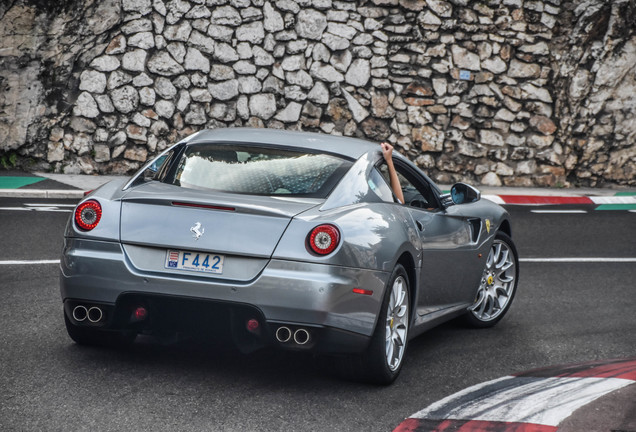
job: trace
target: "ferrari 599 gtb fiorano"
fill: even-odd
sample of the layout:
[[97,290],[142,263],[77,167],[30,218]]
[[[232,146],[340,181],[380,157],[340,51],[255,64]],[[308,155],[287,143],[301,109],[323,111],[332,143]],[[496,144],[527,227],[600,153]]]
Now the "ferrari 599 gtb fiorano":
[[301,132],[238,128],[201,131],[170,147],[131,178],[105,184],[80,202],[66,228],[61,263],[61,289],[66,327],[71,338],[79,344],[115,344],[131,342],[137,334],[208,331],[230,337],[244,352],[267,346],[332,355],[343,369],[375,383],[391,383],[399,374],[409,340],[441,322],[461,316],[474,327],[491,327],[507,313],[515,294],[519,266],[508,213],[501,207],[481,197],[476,189],[459,182],[446,195],[410,161],[395,152],[393,158],[406,202],[400,205],[391,190],[386,164],[378,144],[351,138]]

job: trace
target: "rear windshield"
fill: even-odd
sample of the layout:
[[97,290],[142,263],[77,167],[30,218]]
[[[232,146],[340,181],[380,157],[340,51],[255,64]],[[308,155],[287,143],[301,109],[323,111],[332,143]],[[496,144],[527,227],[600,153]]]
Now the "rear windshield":
[[177,164],[176,172],[169,183],[188,188],[213,190],[225,192],[258,195],[287,195],[317,197],[325,197],[350,167],[353,162],[331,155],[286,150],[275,148],[244,145],[194,144],[186,147]]

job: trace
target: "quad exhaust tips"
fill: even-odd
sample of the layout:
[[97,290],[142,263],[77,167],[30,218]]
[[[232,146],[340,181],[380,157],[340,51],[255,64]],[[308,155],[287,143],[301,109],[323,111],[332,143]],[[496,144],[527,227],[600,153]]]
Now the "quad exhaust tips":
[[73,318],[78,322],[83,322],[87,320],[92,323],[96,323],[101,321],[104,315],[102,309],[98,307],[94,306],[88,308],[82,305],[78,305],[73,309],[72,314]]
[[292,340],[295,344],[300,345],[304,345],[310,342],[311,338],[310,333],[306,329],[302,328],[293,331],[289,328],[285,326],[280,326],[276,331],[276,338],[278,342],[282,343],[286,343]]

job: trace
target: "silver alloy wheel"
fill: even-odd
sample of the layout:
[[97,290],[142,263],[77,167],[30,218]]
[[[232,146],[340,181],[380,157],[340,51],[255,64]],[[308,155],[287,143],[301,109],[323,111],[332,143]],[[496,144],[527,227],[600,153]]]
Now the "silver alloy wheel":
[[408,319],[409,315],[408,310],[408,295],[406,282],[403,276],[399,276],[393,281],[392,289],[388,304],[386,317],[385,344],[385,352],[387,364],[391,371],[395,371],[399,369],[406,346],[408,331]]
[[515,285],[516,267],[515,253],[507,243],[496,238],[489,253],[474,304],[469,309],[477,319],[484,322],[496,319],[506,308],[512,297]]

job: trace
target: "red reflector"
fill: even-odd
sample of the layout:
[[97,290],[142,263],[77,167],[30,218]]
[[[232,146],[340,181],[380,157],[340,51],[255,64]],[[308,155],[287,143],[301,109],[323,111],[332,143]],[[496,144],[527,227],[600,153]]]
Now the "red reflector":
[[371,290],[367,290],[359,288],[355,288],[351,291],[353,291],[353,293],[367,295],[372,295],[373,293],[373,291]]
[[229,211],[235,211],[235,208],[233,207],[224,206],[210,205],[194,203],[178,202],[172,202],[172,205],[177,206],[182,206],[198,208],[202,208],[218,210]]
[[247,331],[254,332],[258,331],[260,323],[255,319],[249,319],[246,324]]
[[143,307],[139,307],[135,309],[134,314],[135,319],[140,321],[145,320],[148,314],[147,309]]

